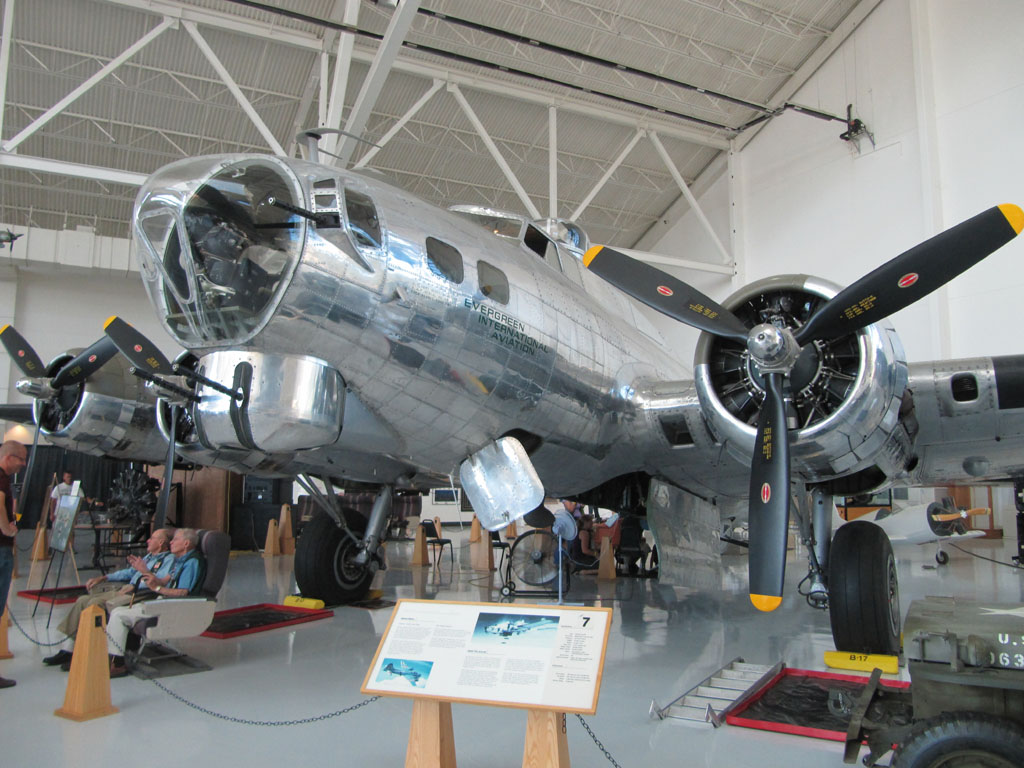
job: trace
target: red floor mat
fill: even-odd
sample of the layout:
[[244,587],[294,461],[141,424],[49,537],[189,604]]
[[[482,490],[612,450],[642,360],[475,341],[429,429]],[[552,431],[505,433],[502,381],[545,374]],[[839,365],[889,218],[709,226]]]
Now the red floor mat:
[[249,606],[217,612],[208,630],[201,634],[206,637],[225,639],[330,617],[334,615],[333,610],[323,609],[319,610],[271,604],[258,604]]

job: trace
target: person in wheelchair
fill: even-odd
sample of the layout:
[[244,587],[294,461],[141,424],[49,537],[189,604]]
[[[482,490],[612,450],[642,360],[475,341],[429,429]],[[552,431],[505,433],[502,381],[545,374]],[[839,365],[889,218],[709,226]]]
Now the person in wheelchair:
[[117,607],[158,596],[144,585],[144,579],[151,576],[162,577],[168,575],[175,559],[169,548],[174,533],[172,529],[162,528],[152,532],[147,541],[147,554],[143,557],[129,555],[127,567],[111,573],[94,577],[86,581],[87,594],[80,597],[58,626],[58,630],[68,637],[64,647],[56,653],[43,659],[44,664],[50,666],[59,665],[65,671],[69,670],[80,618],[83,610],[92,605],[100,605],[108,614]]
[[[183,528],[177,530],[170,544],[170,550],[174,557],[172,565],[166,575],[151,574],[143,578],[145,585],[156,594],[157,598],[178,598],[190,596],[201,587],[205,576],[205,561],[198,549],[199,535],[195,529]],[[111,611],[108,626],[108,652],[111,658],[110,678],[123,677],[128,673],[124,660],[124,652],[130,630],[143,615],[142,606],[120,606]]]

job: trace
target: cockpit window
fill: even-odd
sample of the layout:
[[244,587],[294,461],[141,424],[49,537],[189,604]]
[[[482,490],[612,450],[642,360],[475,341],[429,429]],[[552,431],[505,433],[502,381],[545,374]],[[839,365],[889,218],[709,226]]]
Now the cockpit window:
[[371,249],[375,251],[380,249],[382,241],[380,224],[375,206],[371,198],[347,187],[344,192],[346,212],[351,233],[355,244],[360,250]]
[[306,221],[293,210],[303,205],[297,185],[280,168],[264,160],[249,160],[229,165],[200,183],[191,194],[182,195],[166,178],[148,181],[136,214],[136,236],[146,279],[159,288],[168,328],[183,344],[199,346],[210,343],[238,342],[250,337],[268,318],[279,289],[299,259]]
[[429,265],[432,271],[454,283],[459,284],[463,282],[464,276],[464,267],[462,255],[456,248],[435,238],[427,236],[426,241],[426,247]]

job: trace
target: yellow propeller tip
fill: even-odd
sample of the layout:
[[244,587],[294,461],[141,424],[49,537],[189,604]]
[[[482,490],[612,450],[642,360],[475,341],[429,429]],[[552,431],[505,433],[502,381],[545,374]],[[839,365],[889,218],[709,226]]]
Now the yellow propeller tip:
[[1024,230],[1024,212],[1019,206],[1012,204],[1003,204],[998,207],[1016,233],[1019,234]]
[[591,262],[603,248],[603,246],[593,246],[584,253],[582,261],[585,267],[589,268]]
[[750,594],[750,599],[755,608],[764,612],[769,612],[774,610],[780,606],[782,601],[782,597],[778,596]]
[[109,325],[119,318],[117,317],[119,316],[113,315],[108,318],[104,323],[103,328],[107,329]]
[[1,334],[11,327],[10,324],[4,324],[0,330],[0,334]]

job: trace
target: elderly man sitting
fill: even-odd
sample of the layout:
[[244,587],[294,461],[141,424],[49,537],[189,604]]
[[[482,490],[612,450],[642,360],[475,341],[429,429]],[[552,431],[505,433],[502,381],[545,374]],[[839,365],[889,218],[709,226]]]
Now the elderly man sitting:
[[[183,528],[176,531],[170,543],[170,551],[174,557],[168,573],[164,575],[151,574],[143,577],[144,584],[159,597],[188,597],[201,587],[205,573],[205,563],[201,554],[197,549],[199,540],[198,531],[190,528]],[[108,651],[111,656],[110,677],[121,677],[127,674],[123,656],[130,628],[146,615],[142,606],[122,606],[112,609],[108,624]]]
[[80,597],[58,626],[58,630],[68,637],[64,648],[53,655],[42,659],[45,665],[60,665],[64,671],[69,670],[81,613],[86,608],[92,605],[101,605],[107,613],[117,607],[156,597],[155,593],[143,585],[143,580],[149,576],[165,577],[169,574],[174,558],[169,549],[173,534],[173,529],[163,528],[153,532],[147,541],[147,554],[141,558],[134,555],[128,557],[128,567],[108,574],[95,577],[86,582],[87,594]]

